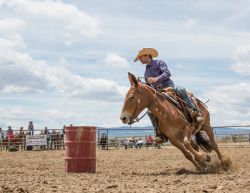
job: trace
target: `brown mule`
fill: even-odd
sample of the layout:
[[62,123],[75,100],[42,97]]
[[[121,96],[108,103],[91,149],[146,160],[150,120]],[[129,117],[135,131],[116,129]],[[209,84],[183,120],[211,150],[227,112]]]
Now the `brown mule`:
[[[164,97],[162,93],[158,92],[147,85],[137,81],[136,77],[132,74],[128,73],[130,84],[131,82],[131,87],[128,92],[125,99],[124,104],[120,118],[124,124],[132,124],[138,120],[138,115],[146,108],[158,118],[160,131],[169,139],[172,144],[182,151],[186,158],[192,162],[196,167],[200,171],[205,171],[205,162],[210,160],[210,156],[206,153],[199,151],[199,148],[193,146],[191,141],[191,137],[195,130],[193,126],[188,122],[183,114],[167,100]],[[215,141],[213,131],[210,125],[210,116],[208,111],[203,103],[197,103],[200,110],[204,116],[204,121],[203,121],[199,132],[196,133],[196,137],[199,147],[207,152],[214,150],[222,164],[223,162],[222,155]],[[202,134],[202,132],[205,132],[210,139],[205,139]]]

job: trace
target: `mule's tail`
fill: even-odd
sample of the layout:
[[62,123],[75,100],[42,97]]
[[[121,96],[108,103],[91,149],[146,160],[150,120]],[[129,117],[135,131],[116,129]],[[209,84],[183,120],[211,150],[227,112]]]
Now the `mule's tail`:
[[196,138],[196,141],[199,147],[203,150],[207,152],[211,152],[212,150],[212,145],[210,140],[207,135],[204,131],[200,131],[195,134]]

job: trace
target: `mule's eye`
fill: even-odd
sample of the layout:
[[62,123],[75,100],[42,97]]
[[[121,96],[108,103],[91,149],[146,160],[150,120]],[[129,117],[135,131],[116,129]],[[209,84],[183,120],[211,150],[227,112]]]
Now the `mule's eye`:
[[132,94],[130,97],[130,100],[133,100],[134,98],[134,96]]

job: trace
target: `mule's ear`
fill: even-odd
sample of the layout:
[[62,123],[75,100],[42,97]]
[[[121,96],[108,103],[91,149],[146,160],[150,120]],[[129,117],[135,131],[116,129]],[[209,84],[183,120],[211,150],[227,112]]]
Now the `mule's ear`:
[[132,73],[128,72],[128,77],[131,84],[131,86],[133,86],[137,87],[138,86],[138,82],[136,78]]

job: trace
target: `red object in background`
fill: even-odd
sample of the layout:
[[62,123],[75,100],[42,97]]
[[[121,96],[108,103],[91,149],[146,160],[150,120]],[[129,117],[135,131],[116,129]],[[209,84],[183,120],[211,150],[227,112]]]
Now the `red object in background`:
[[153,138],[150,136],[149,135],[146,139],[147,141],[146,142],[151,144],[152,142],[153,144]]
[[14,135],[13,136],[13,131],[11,130],[9,131],[7,131],[6,135],[6,139],[11,140],[13,139]]
[[65,154],[66,158],[65,159],[65,171],[67,172],[80,173],[95,173],[96,171],[96,129],[95,127],[83,126],[69,126],[65,128],[65,143],[66,147]]

